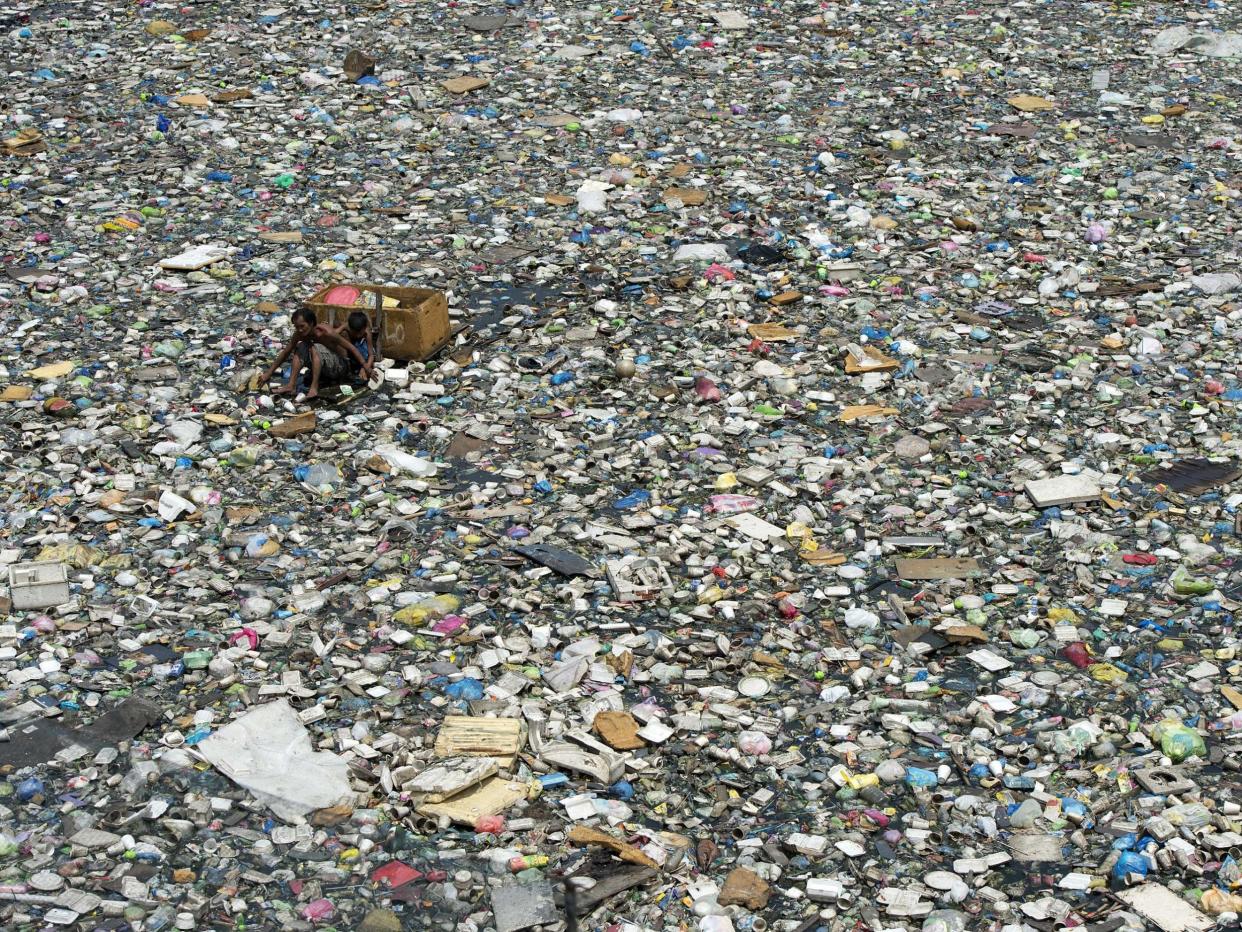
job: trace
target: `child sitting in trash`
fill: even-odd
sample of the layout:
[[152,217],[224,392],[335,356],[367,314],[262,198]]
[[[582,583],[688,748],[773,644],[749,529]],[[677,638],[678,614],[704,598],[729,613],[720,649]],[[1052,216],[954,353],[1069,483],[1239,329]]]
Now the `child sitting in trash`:
[[[374,352],[369,318],[364,312],[354,311],[349,314],[346,323],[336,329],[336,333],[347,339],[358,352],[362,359],[364,364],[370,363],[374,356]],[[356,360],[351,360],[354,364],[354,371],[359,373],[360,367]]]
[[313,310],[299,309],[290,316],[294,333],[271,366],[260,378],[259,384],[267,383],[286,360],[293,356],[287,384],[273,391],[273,394],[294,394],[299,376],[304,368],[310,368],[310,381],[305,397],[310,400],[318,397],[320,380],[330,385],[344,381],[355,371],[361,371],[369,380],[372,370],[369,358],[364,359],[358,349],[330,326],[320,325]]

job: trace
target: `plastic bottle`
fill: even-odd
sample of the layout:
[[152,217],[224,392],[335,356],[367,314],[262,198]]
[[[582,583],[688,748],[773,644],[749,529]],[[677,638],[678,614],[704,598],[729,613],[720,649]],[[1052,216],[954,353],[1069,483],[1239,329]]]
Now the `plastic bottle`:
[[339,468],[334,464],[320,463],[305,467],[298,467],[295,471],[295,478],[316,489],[322,489],[326,487],[331,489],[341,484],[343,478]]
[[61,432],[59,440],[63,446],[71,448],[80,448],[85,447],[94,442],[96,435],[93,430],[85,429],[72,428]]
[[165,929],[171,928],[176,918],[175,908],[168,904],[162,904],[143,921],[143,929],[147,932],[160,932]]

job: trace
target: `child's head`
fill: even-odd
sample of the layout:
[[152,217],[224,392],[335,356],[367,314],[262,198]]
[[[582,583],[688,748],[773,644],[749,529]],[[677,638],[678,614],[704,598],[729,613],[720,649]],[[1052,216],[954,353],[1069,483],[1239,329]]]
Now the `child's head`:
[[365,335],[368,326],[369,320],[365,313],[358,311],[351,312],[347,320],[347,325],[349,332],[355,339],[360,338]]
[[296,333],[300,336],[306,336],[314,329],[317,324],[317,316],[314,311],[306,308],[302,308],[294,311],[291,315],[291,321]]

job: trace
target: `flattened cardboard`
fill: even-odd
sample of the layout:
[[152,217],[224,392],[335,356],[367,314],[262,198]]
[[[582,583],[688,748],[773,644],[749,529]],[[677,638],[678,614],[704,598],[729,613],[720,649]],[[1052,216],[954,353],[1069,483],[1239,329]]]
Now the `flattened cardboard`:
[[32,378],[42,380],[48,380],[62,377],[72,372],[75,364],[69,360],[60,362],[43,365],[29,371],[27,375]]
[[1222,685],[1220,689],[1222,696],[1228,701],[1237,709],[1242,710],[1242,693],[1233,687],[1226,685]]
[[754,872],[745,868],[740,867],[732,870],[726,878],[718,898],[720,906],[742,905],[751,910],[761,910],[768,905],[771,887]]
[[441,86],[450,93],[460,95],[489,86],[490,81],[483,78],[467,76],[463,76],[442,81]]
[[898,361],[887,356],[870,346],[863,347],[864,358],[860,360],[854,353],[847,351],[845,365],[846,374],[854,374],[891,371],[898,369],[901,365]]
[[452,798],[497,775],[499,767],[496,759],[481,757],[459,757],[436,762],[401,787],[404,791],[422,795],[422,801],[428,803],[438,803]]
[[784,342],[796,340],[800,334],[781,323],[759,323],[748,325],[748,332],[751,337],[766,342]]
[[416,811],[421,815],[433,818],[446,816],[454,823],[473,826],[479,818],[499,814],[526,797],[526,786],[522,782],[493,777],[442,802],[421,804]]
[[592,728],[614,750],[622,751],[639,749],[646,746],[644,741],[638,736],[638,723],[630,713],[622,711],[606,711],[596,714]]
[[846,562],[846,555],[829,551],[821,547],[813,551],[806,550],[800,551],[800,556],[804,561],[813,565],[829,567],[841,565]]
[[692,188],[670,187],[663,192],[663,196],[666,201],[676,199],[686,206],[699,206],[706,202],[708,192],[698,189]]
[[520,720],[451,715],[446,717],[436,740],[435,752],[439,757],[482,756],[506,759],[511,763],[513,758],[522,748],[526,735],[524,723]]

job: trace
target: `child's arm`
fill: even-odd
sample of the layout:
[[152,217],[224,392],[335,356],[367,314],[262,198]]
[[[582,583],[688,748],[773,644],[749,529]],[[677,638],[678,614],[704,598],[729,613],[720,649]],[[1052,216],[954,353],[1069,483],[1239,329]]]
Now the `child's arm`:
[[299,341],[296,332],[289,340],[275,360],[269,368],[260,378],[259,382],[262,384],[270,380],[276,371],[294,351]]

